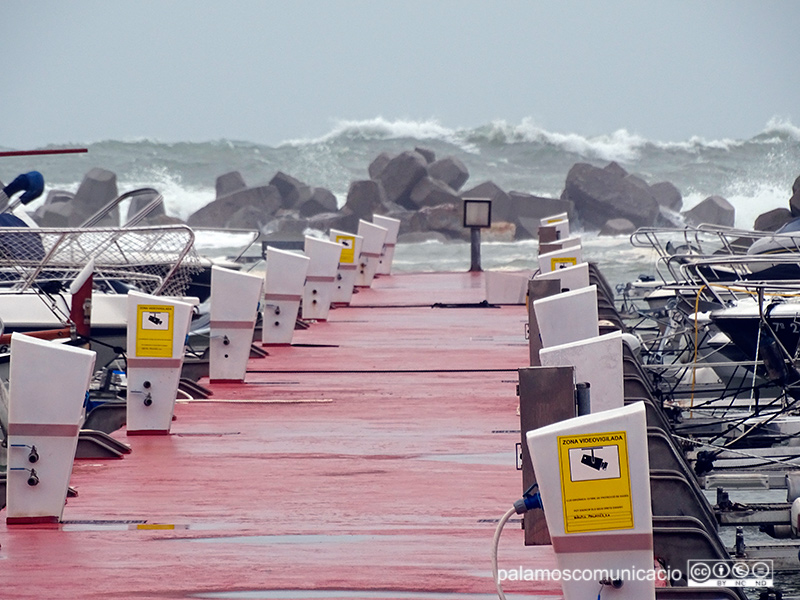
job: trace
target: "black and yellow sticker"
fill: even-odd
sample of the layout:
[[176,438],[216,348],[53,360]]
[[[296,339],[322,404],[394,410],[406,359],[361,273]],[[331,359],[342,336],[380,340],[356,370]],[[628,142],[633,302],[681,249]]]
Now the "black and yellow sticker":
[[345,246],[342,248],[339,263],[353,264],[355,260],[354,251],[355,253],[355,236],[347,235],[336,235],[335,241]]
[[565,533],[604,531],[622,529],[630,529],[634,527],[626,431],[611,432],[558,437],[559,456]]
[[137,305],[137,322],[136,357],[148,357],[171,358],[173,350],[174,306],[168,305]]

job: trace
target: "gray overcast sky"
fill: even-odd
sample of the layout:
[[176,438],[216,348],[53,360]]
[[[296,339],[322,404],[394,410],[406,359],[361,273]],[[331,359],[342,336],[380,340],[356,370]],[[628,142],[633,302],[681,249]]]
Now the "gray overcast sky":
[[435,120],[447,128],[474,127],[501,119],[515,125],[527,117],[545,130],[594,136],[624,129],[651,139],[680,142],[695,134],[708,139],[753,137],[774,117],[800,124],[800,35],[800,2],[708,0],[501,1],[451,0],[225,0],[0,0],[3,32],[0,145],[24,149],[55,143],[82,143],[112,139],[148,138],[164,142],[233,139],[274,145],[286,139],[321,137],[340,120],[365,120],[380,116],[388,120]]

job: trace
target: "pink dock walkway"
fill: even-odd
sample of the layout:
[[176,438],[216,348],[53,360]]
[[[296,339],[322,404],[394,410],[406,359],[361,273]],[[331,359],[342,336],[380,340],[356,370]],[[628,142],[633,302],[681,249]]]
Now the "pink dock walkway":
[[[430,308],[432,303],[473,303],[485,299],[481,274],[426,274],[383,277],[354,297],[353,306],[332,311],[329,320],[295,333],[295,346],[269,348],[270,357],[250,360],[246,384],[211,384],[214,394],[209,401],[179,402],[170,437],[127,437],[124,429],[113,434],[134,448],[123,460],[76,460],[71,483],[80,493],[66,504],[63,525],[47,527],[7,527],[0,511],[0,599],[152,598],[309,599],[494,599],[490,552],[496,521],[521,494],[521,475],[515,468],[515,443],[519,441],[515,369],[528,364],[528,347],[524,338],[525,308]],[[524,548],[519,523],[507,525],[500,548],[500,568],[555,568],[551,547]],[[560,586],[552,582],[505,583],[510,598],[561,599]]]

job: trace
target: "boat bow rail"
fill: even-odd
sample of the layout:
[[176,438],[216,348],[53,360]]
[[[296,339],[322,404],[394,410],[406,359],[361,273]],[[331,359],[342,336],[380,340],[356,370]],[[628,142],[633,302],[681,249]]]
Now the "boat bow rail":
[[749,255],[751,257],[758,256],[764,252],[800,253],[800,236],[770,232],[739,229],[717,225],[703,224],[696,227],[687,226],[682,228],[640,228],[631,235],[631,243],[634,247],[652,249],[657,253],[656,272],[665,283],[686,281],[687,274],[681,272],[681,265],[700,259],[716,257]]
[[114,288],[114,282],[128,283],[147,293],[158,295],[183,295],[193,276],[202,270],[201,260],[194,249],[194,233],[187,225],[111,228],[0,228],[0,292],[19,293],[29,289],[53,287],[54,283],[71,281],[91,259],[95,261],[95,282],[105,282],[111,292]]

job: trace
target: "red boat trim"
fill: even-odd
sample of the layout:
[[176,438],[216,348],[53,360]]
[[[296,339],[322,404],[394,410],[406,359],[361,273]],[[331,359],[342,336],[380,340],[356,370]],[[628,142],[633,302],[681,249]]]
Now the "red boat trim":
[[6,517],[6,525],[24,525],[47,524],[57,524],[60,519],[56,516],[33,516],[29,517]]

